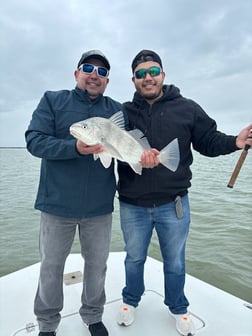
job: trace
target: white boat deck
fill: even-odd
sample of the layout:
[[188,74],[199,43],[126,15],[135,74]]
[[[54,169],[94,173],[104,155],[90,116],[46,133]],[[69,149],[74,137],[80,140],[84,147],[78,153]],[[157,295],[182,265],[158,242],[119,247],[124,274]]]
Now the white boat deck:
[[[106,285],[107,302],[105,308],[103,321],[109,331],[109,336],[136,336],[140,335],[149,336],[178,336],[173,318],[169,315],[167,307],[163,303],[163,278],[162,263],[151,258],[147,259],[145,270],[145,279],[146,291],[139,306],[136,311],[136,320],[131,326],[127,327],[118,326],[115,320],[117,312],[121,302],[121,291],[124,284],[124,252],[111,252],[109,258]],[[207,336],[252,336],[252,312],[251,305],[236,297],[203,282],[187,274],[186,283],[186,294],[190,302],[190,309],[196,326],[197,334]],[[38,335],[38,327],[33,311],[33,302],[37,286],[39,267],[39,263],[0,278],[0,336],[33,336]],[[83,260],[79,254],[71,254],[66,261],[65,273],[73,273],[65,277],[75,284],[64,285],[64,308],[62,312],[62,319],[56,336],[90,336],[89,331],[82,322],[78,312],[80,305],[80,299],[82,287],[82,282],[78,282],[78,277],[83,269]]]

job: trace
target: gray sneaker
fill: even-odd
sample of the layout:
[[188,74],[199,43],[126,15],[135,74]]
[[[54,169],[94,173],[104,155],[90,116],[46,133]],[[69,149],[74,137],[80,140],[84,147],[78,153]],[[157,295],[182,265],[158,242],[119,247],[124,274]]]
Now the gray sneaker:
[[128,326],[132,324],[134,322],[135,314],[135,309],[137,309],[133,306],[124,303],[122,304],[121,304],[117,317],[117,323],[120,325]]
[[184,336],[191,336],[195,334],[195,327],[191,317],[189,313],[188,312],[185,314],[170,314],[175,318],[176,322],[176,328],[179,333]]

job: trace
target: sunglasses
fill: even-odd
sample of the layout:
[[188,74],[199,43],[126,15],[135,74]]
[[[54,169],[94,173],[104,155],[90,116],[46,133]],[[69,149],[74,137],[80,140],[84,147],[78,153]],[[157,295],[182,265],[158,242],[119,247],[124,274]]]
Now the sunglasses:
[[134,77],[137,79],[144,79],[146,77],[147,73],[152,77],[159,76],[161,72],[161,68],[156,66],[154,66],[147,69],[142,69],[138,70],[134,73]]
[[90,64],[85,63],[80,66],[79,69],[80,70],[84,73],[90,74],[94,72],[96,69],[98,76],[103,77],[108,77],[110,71],[105,68],[100,66],[97,66]]

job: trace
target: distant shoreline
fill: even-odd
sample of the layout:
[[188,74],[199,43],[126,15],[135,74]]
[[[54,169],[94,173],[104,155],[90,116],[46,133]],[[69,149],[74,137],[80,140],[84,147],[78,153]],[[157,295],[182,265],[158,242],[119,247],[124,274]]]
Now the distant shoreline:
[[23,146],[0,146],[0,149],[24,149],[27,147]]

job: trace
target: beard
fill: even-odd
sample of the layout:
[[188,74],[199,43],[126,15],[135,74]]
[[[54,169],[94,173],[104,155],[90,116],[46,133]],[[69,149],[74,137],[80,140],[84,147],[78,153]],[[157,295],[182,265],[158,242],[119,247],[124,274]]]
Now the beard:
[[149,89],[147,86],[152,83],[145,82],[147,83],[140,84],[139,82],[139,85],[135,85],[136,87],[136,89],[141,96],[148,101],[154,102],[155,101],[160,98],[163,94],[163,84],[162,82],[158,82],[155,84],[151,84],[153,85],[152,89]]
[[142,95],[143,97],[149,100],[153,100],[161,96],[161,91],[157,93],[151,93],[147,94],[149,93],[143,94]]
[[145,92],[144,90],[140,90],[138,91],[142,96],[143,98],[147,100],[154,101],[161,97],[163,94],[162,88],[160,88],[160,90],[153,92]]

